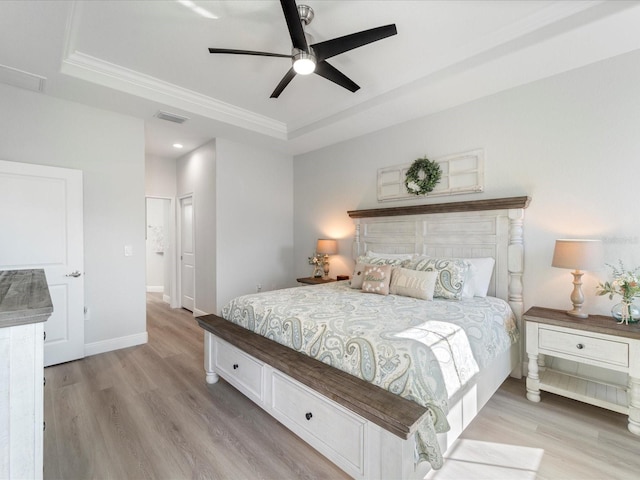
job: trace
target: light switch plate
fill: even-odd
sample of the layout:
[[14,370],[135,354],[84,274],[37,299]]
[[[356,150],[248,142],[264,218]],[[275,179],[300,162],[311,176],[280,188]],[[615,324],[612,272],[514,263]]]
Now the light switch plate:
[[124,255],[127,256],[132,256],[133,254],[133,249],[132,245],[125,245],[124,248]]

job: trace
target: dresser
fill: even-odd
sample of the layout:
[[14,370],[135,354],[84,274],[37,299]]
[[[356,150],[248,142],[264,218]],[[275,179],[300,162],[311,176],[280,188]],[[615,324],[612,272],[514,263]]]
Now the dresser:
[[43,324],[53,311],[44,271],[39,270],[20,270],[0,271],[0,479],[40,479],[43,475],[43,390],[44,386],[43,365],[44,331]]
[[[619,325],[612,317],[592,315],[585,319],[568,316],[564,311],[538,307],[533,307],[522,316],[526,322],[526,347],[528,358],[527,397],[530,401],[541,402],[541,391],[546,391],[628,415],[628,430],[640,436],[640,325]],[[627,382],[623,383],[591,378],[585,375],[562,372],[549,367],[544,357],[556,357],[614,372],[626,374]]]

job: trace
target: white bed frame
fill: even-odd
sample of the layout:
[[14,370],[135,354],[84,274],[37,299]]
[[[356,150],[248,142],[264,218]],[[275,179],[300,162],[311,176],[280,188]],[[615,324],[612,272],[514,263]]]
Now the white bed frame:
[[[514,311],[520,333],[522,332],[523,296],[522,280],[524,261],[523,231],[524,211],[530,200],[527,196],[501,199],[353,211],[347,213],[354,219],[356,228],[353,251],[354,258],[368,251],[384,253],[417,253],[441,257],[494,257],[496,261],[489,294],[506,300]],[[217,363],[221,348],[227,348],[227,344],[209,331],[205,331],[205,367],[207,383],[215,383],[221,375],[268,412],[355,478],[382,479],[422,479],[431,468],[427,462],[415,464],[415,442],[413,434],[406,441],[362,417],[354,418],[362,435],[361,452],[348,459],[319,436],[294,421],[274,403],[277,393],[277,379],[287,378],[313,399],[317,397],[339,413],[346,409],[308,387],[299,383],[268,365],[263,365],[260,380],[263,390],[258,395],[243,382],[236,379]],[[443,453],[447,450],[509,375],[521,377],[523,359],[522,342],[518,342],[485,369],[454,399],[447,417],[451,427],[450,431],[437,435]],[[332,436],[340,436],[340,425],[336,425]]]

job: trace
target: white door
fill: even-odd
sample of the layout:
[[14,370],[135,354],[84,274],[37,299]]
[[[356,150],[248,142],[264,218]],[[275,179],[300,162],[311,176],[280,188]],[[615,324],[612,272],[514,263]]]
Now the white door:
[[193,311],[194,307],[195,270],[194,263],[195,260],[194,227],[193,197],[189,196],[180,199],[180,261],[181,295],[181,307]]
[[44,268],[54,308],[54,312],[44,325],[45,332],[44,361],[46,366],[84,357],[84,297],[83,264],[83,206],[82,171],[5,161],[0,160],[0,270]]

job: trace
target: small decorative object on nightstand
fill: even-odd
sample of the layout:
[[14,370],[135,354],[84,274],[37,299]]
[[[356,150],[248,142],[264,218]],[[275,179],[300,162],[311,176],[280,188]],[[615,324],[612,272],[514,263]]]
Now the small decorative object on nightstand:
[[310,285],[316,285],[334,282],[336,281],[336,279],[319,277],[305,277],[303,278],[297,278],[297,282]]
[[612,309],[612,316],[622,324],[637,323],[640,321],[640,309],[633,304],[634,299],[640,295],[640,281],[639,274],[640,268],[636,268],[632,270],[626,270],[623,263],[619,259],[618,266],[608,265],[612,270],[613,281],[609,282],[599,283],[597,287],[597,295],[608,295],[609,299],[613,299],[616,294],[622,296],[622,302],[615,305]]
[[[640,435],[640,327],[636,325],[620,325],[613,323],[609,317],[596,315],[592,315],[585,319],[575,318],[562,311],[538,307],[532,307],[522,316],[526,322],[526,349],[528,357],[527,398],[533,402],[541,402],[540,391],[546,391],[628,415],[628,430],[636,435]],[[627,384],[617,385],[612,382],[604,382],[576,374],[567,374],[545,366],[546,356],[571,360],[579,364],[590,365],[613,371],[627,373]]]
[[335,255],[337,252],[337,241],[334,239],[318,239],[317,244],[316,250],[318,255],[323,255],[323,278],[328,279],[329,271],[330,267],[329,262],[329,255]]
[[603,259],[602,244],[600,240],[570,239],[558,239],[555,244],[552,266],[562,268],[575,269],[572,273],[574,277],[573,283],[574,287],[570,297],[573,304],[573,309],[566,312],[569,315],[580,318],[587,318],[588,315],[582,311],[582,306],[584,302],[584,296],[581,289],[582,283],[581,279],[583,274],[582,270],[593,270],[601,268],[603,264]]
[[330,265],[329,264],[329,255],[333,255],[337,253],[337,241],[333,239],[317,239],[316,252],[313,257],[309,257],[309,263],[315,266],[311,277],[319,278],[321,277],[327,279],[328,277]]

